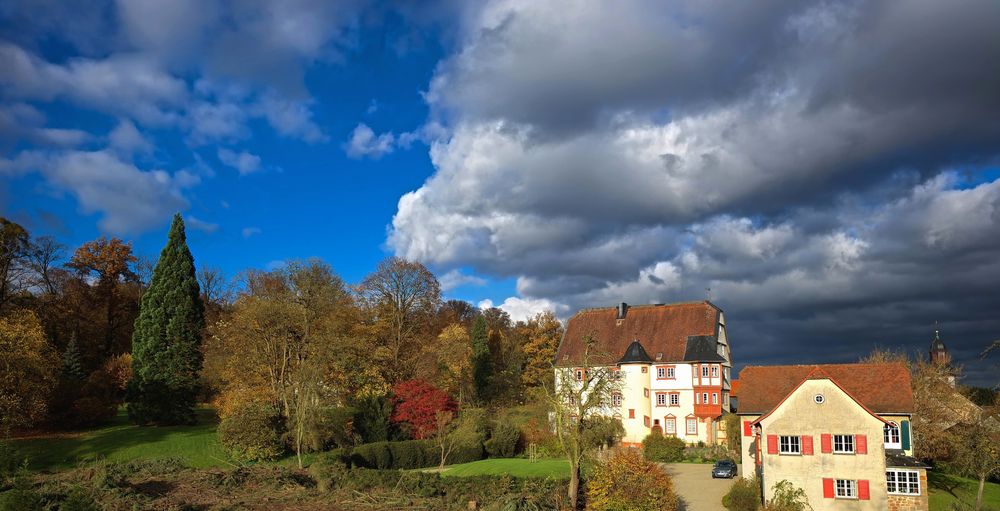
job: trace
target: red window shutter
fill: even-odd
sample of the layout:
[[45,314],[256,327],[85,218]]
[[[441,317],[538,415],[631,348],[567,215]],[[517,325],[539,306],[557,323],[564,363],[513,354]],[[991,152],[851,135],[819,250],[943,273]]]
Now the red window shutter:
[[823,478],[823,498],[835,498],[834,487],[834,480],[831,478]]
[[870,491],[869,480],[858,480],[857,483],[858,492],[858,496],[859,500],[870,500]]
[[813,437],[810,435],[801,436],[801,445],[802,455],[814,455],[813,444]]
[[855,435],[855,450],[856,454],[867,454],[867,440],[866,435]]
[[752,428],[751,421],[744,421],[743,424],[743,432],[744,436],[753,436],[753,432]]
[[832,453],[832,436],[829,434],[821,434],[821,453]]
[[768,454],[778,454],[778,437],[775,435],[767,435],[767,448]]

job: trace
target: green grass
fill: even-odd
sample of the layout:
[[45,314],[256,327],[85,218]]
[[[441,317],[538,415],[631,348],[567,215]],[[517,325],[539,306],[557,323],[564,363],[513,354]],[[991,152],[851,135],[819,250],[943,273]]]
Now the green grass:
[[561,459],[540,459],[533,462],[529,459],[517,458],[495,458],[460,464],[446,466],[440,475],[447,476],[464,477],[482,475],[509,475],[513,477],[540,477],[569,478],[569,466],[568,461]]
[[173,457],[182,459],[190,466],[197,468],[227,466],[226,456],[216,436],[217,420],[213,409],[203,408],[198,410],[197,424],[191,426],[141,427],[129,423],[124,411],[120,411],[112,422],[104,427],[79,433],[41,438],[14,440],[14,446],[28,457],[29,470],[56,470],[75,466],[79,461],[99,457],[115,461],[126,461],[143,458],[158,458]]
[[[928,476],[930,488],[930,511],[950,511],[954,503],[959,503],[971,509],[975,502],[976,494],[978,490],[978,481],[946,474],[936,470],[928,472]],[[991,483],[987,482],[984,490],[983,501],[983,510],[1000,510],[1000,484]]]

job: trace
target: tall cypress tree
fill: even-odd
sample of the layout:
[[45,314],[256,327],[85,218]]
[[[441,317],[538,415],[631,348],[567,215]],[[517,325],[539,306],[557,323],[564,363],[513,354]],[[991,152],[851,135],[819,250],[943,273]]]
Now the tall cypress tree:
[[489,349],[487,325],[484,317],[480,314],[474,320],[471,333],[473,382],[477,398],[482,402],[487,401],[490,396],[490,381],[492,370],[491,354]]
[[204,309],[196,276],[194,260],[187,246],[183,220],[178,213],[173,219],[167,244],[161,253],[148,288],[142,297],[139,314],[136,320],[132,342],[133,374],[128,393],[128,410],[130,418],[137,423],[177,424],[195,422],[194,410],[199,389],[199,374],[203,362],[200,348],[204,323]]
[[63,371],[66,376],[77,382],[82,382],[85,377],[80,352],[78,347],[76,335],[74,331],[63,355]]

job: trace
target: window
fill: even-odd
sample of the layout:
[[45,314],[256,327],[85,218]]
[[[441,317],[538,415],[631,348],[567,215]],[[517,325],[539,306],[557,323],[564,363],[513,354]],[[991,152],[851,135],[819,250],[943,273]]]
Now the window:
[[666,367],[657,367],[657,378],[660,379],[665,379],[666,377]]
[[645,374],[648,373],[648,368],[644,366],[641,369],[641,373]]
[[567,400],[569,405],[574,405],[576,404],[576,400],[574,395],[570,394],[569,396],[568,394]]
[[702,367],[701,365],[701,373],[702,377],[708,377],[709,375],[709,370],[708,366],[703,365]]
[[644,426],[648,428],[649,426],[650,428],[650,419],[648,416],[644,416]]
[[621,394],[616,392],[612,394],[611,398],[612,402],[613,407],[620,407],[622,404],[622,396]]
[[890,469],[886,471],[887,489],[888,493],[892,494],[911,495],[920,495],[919,472],[914,470]]
[[884,426],[884,442],[886,447],[891,448],[900,448],[900,430],[898,424],[891,422]]
[[621,370],[619,369],[611,369],[610,376],[612,380],[617,380],[621,379]]
[[656,405],[659,406],[666,406],[667,402],[667,394],[663,393],[657,393],[656,396]]
[[644,390],[644,397],[648,398],[649,396],[649,390],[650,389],[646,388]]
[[701,396],[701,403],[704,404],[708,404],[708,393],[702,393]]
[[629,415],[629,419],[634,419],[635,417],[635,410],[633,409],[629,409],[628,413]]
[[665,427],[664,432],[668,434],[676,435],[676,419],[672,417],[666,417],[664,421]]
[[686,419],[686,435],[697,435],[697,421],[694,417],[690,417]]
[[667,376],[665,376],[669,379],[674,379],[675,377],[675,367],[671,366],[669,366],[665,369],[667,369]]
[[816,394],[813,399],[816,404],[823,404],[825,401],[825,397],[821,394]]
[[718,377],[719,373],[719,368],[716,364],[711,367],[711,375],[714,379],[714,377]]
[[712,403],[713,405],[718,404],[718,393],[712,393]]
[[669,405],[672,406],[679,406],[679,393],[670,393],[669,396]]
[[837,479],[835,482],[835,494],[836,498],[844,498],[857,499],[857,480],[849,480]]
[[855,439],[854,435],[833,435],[833,452],[841,454],[853,454],[855,451]]
[[574,374],[577,381],[583,381],[584,377],[584,371],[581,369],[576,369]]
[[796,455],[801,454],[800,437],[798,436],[780,436],[779,441],[779,454],[792,454]]

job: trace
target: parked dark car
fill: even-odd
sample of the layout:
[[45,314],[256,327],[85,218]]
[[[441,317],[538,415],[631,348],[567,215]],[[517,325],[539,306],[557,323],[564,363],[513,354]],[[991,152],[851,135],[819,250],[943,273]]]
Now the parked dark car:
[[715,463],[712,469],[712,478],[734,478],[737,474],[737,466],[735,462],[727,459],[728,460],[720,460]]

